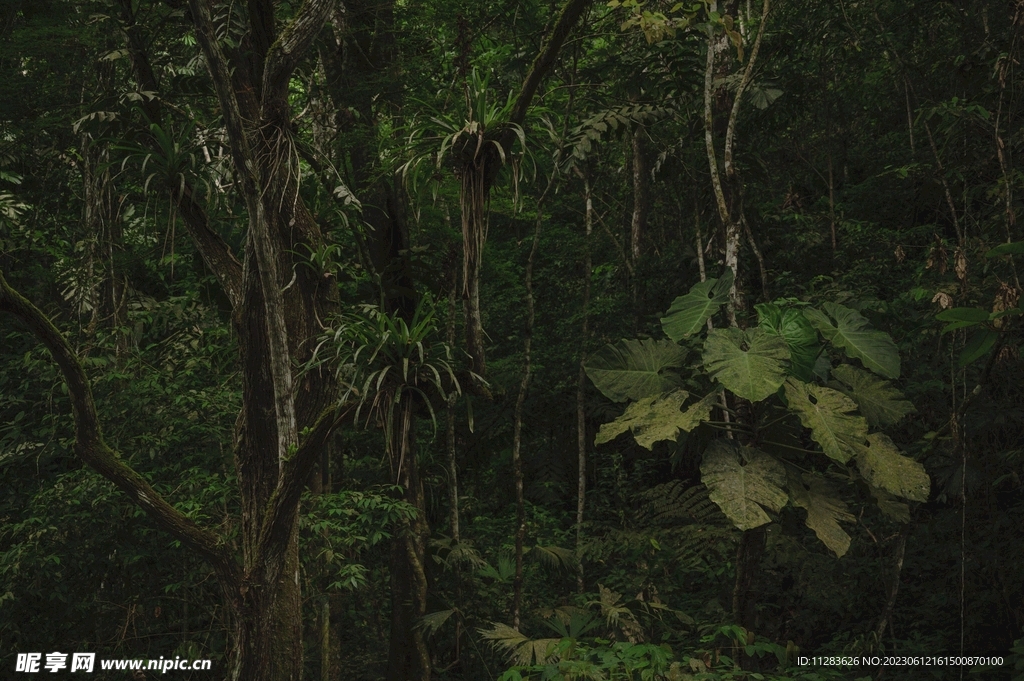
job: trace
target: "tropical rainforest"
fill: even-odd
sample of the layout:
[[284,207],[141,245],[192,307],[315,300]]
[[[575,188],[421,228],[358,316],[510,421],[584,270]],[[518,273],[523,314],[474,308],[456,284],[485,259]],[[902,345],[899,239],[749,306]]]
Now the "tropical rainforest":
[[[93,652],[101,659],[212,660],[212,670],[175,669],[167,678],[250,681],[989,679],[1024,679],[1024,332],[1018,262],[1024,266],[1024,164],[1024,3],[1020,0],[448,0],[3,0],[0,20],[0,677],[24,678],[26,654]],[[131,674],[96,666],[94,679],[163,678],[144,668]]]

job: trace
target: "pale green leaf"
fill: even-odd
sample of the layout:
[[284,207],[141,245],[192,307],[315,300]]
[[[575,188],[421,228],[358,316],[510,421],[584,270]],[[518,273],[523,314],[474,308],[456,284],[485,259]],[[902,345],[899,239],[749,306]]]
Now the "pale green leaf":
[[[650,450],[655,442],[666,440],[675,440],[680,429],[690,430],[698,424],[699,420],[691,424],[693,417],[681,412],[680,408],[688,395],[686,391],[678,390],[668,394],[640,399],[627,407],[626,411],[614,421],[602,425],[595,438],[595,444],[602,444],[608,442],[627,430],[631,430],[638,444]],[[694,406],[702,404],[698,402]]]
[[852,400],[836,390],[811,384],[807,384],[791,378],[785,382],[785,395],[790,409],[797,414],[803,426],[810,429],[812,438],[821,446],[825,454],[841,463],[845,463],[858,453],[858,448],[867,436],[868,427],[865,419],[861,416],[854,414],[858,406]]
[[817,332],[798,308],[781,308],[776,304],[766,303],[756,305],[760,327],[776,334],[785,340],[791,353],[789,373],[803,381],[809,381],[813,378],[815,364],[821,352],[821,346]]
[[[709,498],[716,503],[738,529],[747,530],[766,524],[771,520],[764,508],[778,513],[789,498],[782,488],[786,482],[786,469],[774,457],[753,448],[741,447],[730,441],[719,439],[713,441],[705,451],[701,466],[702,480],[709,490]],[[741,457],[747,461],[744,466]]]
[[897,496],[916,501],[924,502],[928,500],[930,489],[930,478],[921,464],[902,454],[890,438],[882,433],[874,433],[867,436],[866,441],[858,447],[857,462],[861,473],[870,484],[883,489]]
[[702,330],[710,317],[724,304],[728,301],[729,293],[734,281],[734,273],[728,268],[723,276],[717,279],[709,279],[692,287],[689,293],[675,299],[664,317],[660,320],[665,334],[675,342]]
[[726,388],[738,396],[753,401],[759,401],[775,393],[785,380],[790,353],[785,341],[779,336],[759,328],[744,331],[737,328],[723,328],[710,332],[704,346],[702,357],[706,370]]
[[815,475],[801,474],[790,469],[788,481],[790,499],[796,507],[806,510],[807,514],[805,523],[827,547],[840,558],[848,551],[851,541],[850,536],[839,526],[839,521],[852,522],[856,519],[847,510],[846,504],[838,497],[834,489],[823,479]]
[[861,414],[866,418],[871,425],[879,428],[895,424],[908,414],[915,411],[914,405],[904,399],[904,395],[887,381],[881,379],[870,373],[845,364],[834,368],[831,374],[844,385],[833,385],[839,390],[855,401]]
[[435,633],[456,611],[453,609],[447,609],[428,614],[422,617],[419,622],[419,626],[423,631],[429,635]]
[[896,500],[894,496],[885,490],[880,488],[869,485],[870,492],[875,498],[881,512],[888,517],[898,522],[907,523],[911,521],[909,506],[905,503]]
[[597,388],[608,398],[617,402],[648,397],[661,394],[677,386],[679,381],[676,377],[665,370],[681,367],[686,357],[686,350],[672,342],[663,340],[624,340],[617,343],[607,345],[589,358],[585,366],[586,373]]
[[535,664],[543,664],[552,660],[554,650],[560,639],[551,638],[539,639],[530,639],[517,630],[505,624],[499,623],[492,623],[492,627],[488,629],[477,629],[484,639],[490,641],[493,646],[503,651],[514,664],[524,666]]
[[859,359],[869,370],[889,378],[898,378],[900,373],[900,358],[896,345],[887,333],[872,328],[866,319],[856,311],[838,304],[827,302],[822,305],[824,312],[808,308],[804,313],[808,319],[832,345],[844,351],[849,357]]

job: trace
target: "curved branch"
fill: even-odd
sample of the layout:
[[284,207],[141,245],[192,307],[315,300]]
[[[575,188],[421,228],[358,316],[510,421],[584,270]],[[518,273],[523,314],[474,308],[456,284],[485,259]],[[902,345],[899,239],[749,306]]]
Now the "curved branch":
[[[181,183],[173,183],[168,190],[201,258],[217,279],[234,309],[238,309],[242,298],[242,267],[223,238],[211,227],[208,214],[198,201],[193,186],[183,179]],[[149,58],[145,50],[145,43],[139,29],[130,0],[120,0],[130,62],[139,90],[158,93],[160,88]],[[159,96],[151,98],[144,97],[139,104],[150,123],[162,125],[162,100]]]
[[267,55],[262,91],[264,103],[275,101],[285,94],[292,73],[322,28],[334,8],[334,0],[305,0],[293,19],[282,31],[279,37],[271,47]]
[[727,175],[731,177],[735,172],[733,166],[733,144],[740,106],[743,96],[752,79],[753,70],[756,62],[770,9],[769,0],[764,0],[760,22],[754,44],[749,57],[740,83],[735,94],[727,126],[724,149],[724,168]]
[[188,0],[197,38],[206,61],[222,111],[230,147],[236,170],[247,189],[256,192],[255,169],[245,134],[244,122],[237,96],[233,88],[228,61],[218,41],[211,16],[210,0]]
[[331,407],[325,409],[293,455],[283,462],[277,486],[268,503],[269,511],[266,515],[257,546],[257,555],[253,563],[257,566],[275,566],[280,564],[280,556],[271,555],[275,551],[283,551],[298,512],[300,496],[307,485],[309,476],[320,457],[329,437],[340,424],[354,412],[355,404],[342,409]]
[[124,492],[162,528],[207,560],[227,586],[240,584],[237,567],[219,535],[208,529],[202,527],[169,504],[142,476],[129,466],[104,441],[89,381],[81,364],[66,339],[43,313],[9,284],[0,271],[0,312],[6,312],[21,320],[36,337],[49,349],[65,380],[72,405],[75,428],[75,453],[88,465]]
[[[521,126],[525,120],[528,109],[541,82],[554,63],[558,53],[576,23],[589,3],[589,0],[567,0],[563,6],[555,23],[535,59],[518,95],[510,115],[509,122],[516,125]],[[508,131],[509,137],[507,146],[511,146],[513,133]]]

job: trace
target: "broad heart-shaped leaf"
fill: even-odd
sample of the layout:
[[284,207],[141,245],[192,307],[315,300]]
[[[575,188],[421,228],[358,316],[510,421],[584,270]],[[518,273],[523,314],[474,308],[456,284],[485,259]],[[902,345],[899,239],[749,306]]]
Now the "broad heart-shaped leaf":
[[907,523],[911,521],[909,506],[905,503],[896,500],[894,496],[885,490],[880,488],[869,485],[870,492],[875,498],[882,513],[893,520],[898,522]]
[[879,432],[867,436],[866,441],[858,447],[857,462],[861,473],[870,484],[883,489],[895,495],[915,501],[927,501],[930,490],[930,478],[921,464],[903,455],[889,437]]
[[881,379],[870,373],[845,364],[833,369],[832,374],[840,383],[833,382],[831,385],[855,401],[860,412],[872,426],[879,428],[897,423],[906,415],[915,411],[914,405],[904,399],[904,395],[887,381]]
[[870,370],[888,378],[898,378],[900,373],[900,359],[897,347],[888,334],[882,331],[871,328],[867,320],[855,310],[827,301],[823,306],[825,313],[810,308],[804,312],[808,319],[832,345],[843,350],[849,357],[858,359]]
[[709,279],[692,287],[689,293],[675,299],[664,317],[660,320],[665,334],[675,342],[700,331],[705,325],[707,321],[721,306],[727,302],[734,279],[732,269],[728,269],[719,279]]
[[694,429],[703,421],[709,420],[710,412],[718,398],[719,392],[714,392],[693,404],[684,412],[680,412],[680,407],[687,397],[686,391],[678,390],[671,393],[642,399],[630,405],[622,415],[612,422],[602,425],[595,438],[595,444],[602,444],[611,440],[627,430],[631,430],[637,443],[651,451],[655,442],[676,439],[680,430],[688,432]]
[[839,521],[851,522],[855,520],[854,516],[848,513],[846,505],[837,495],[834,489],[821,477],[808,474],[800,475],[798,471],[788,470],[788,489],[794,506],[805,509],[807,513],[805,523],[831,551],[841,558],[849,549],[851,538],[839,525]]
[[623,340],[617,343],[607,345],[588,359],[585,365],[586,373],[597,388],[608,398],[617,402],[659,395],[676,387],[679,383],[675,376],[662,373],[667,369],[681,367],[686,357],[685,349],[668,340]]
[[[789,498],[782,488],[786,482],[786,471],[784,466],[772,456],[753,448],[741,447],[727,440],[717,439],[712,442],[704,453],[701,466],[702,480],[709,490],[709,498],[716,503],[738,529],[747,530],[766,524],[771,520],[762,507],[778,513]],[[741,464],[741,456],[747,460],[746,466]]]
[[790,354],[785,341],[778,335],[759,328],[744,331],[735,327],[711,330],[706,340],[702,355],[705,369],[725,387],[739,397],[753,401],[760,401],[775,393],[785,380]]
[[818,333],[798,308],[783,308],[771,303],[754,305],[759,317],[759,326],[777,334],[785,340],[791,354],[790,374],[803,381],[813,380],[815,363],[821,351]]
[[852,400],[836,390],[811,384],[806,384],[792,378],[785,382],[785,395],[790,409],[797,414],[803,426],[810,429],[812,438],[821,446],[825,454],[841,463],[845,463],[858,453],[858,448],[867,438],[868,425],[864,417],[851,413],[856,411],[857,406]]

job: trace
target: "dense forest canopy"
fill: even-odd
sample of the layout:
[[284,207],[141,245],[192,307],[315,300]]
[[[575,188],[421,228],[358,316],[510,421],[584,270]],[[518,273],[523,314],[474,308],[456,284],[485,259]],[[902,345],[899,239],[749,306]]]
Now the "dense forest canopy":
[[[1024,679],[1024,374],[1018,149],[1024,150],[1022,0],[768,0],[483,2],[376,0],[4,0],[0,19],[0,666],[23,672],[27,653],[94,652],[100,660],[212,660],[212,670],[173,670],[181,678],[253,681],[487,679]],[[127,678],[97,664],[96,678]]]

